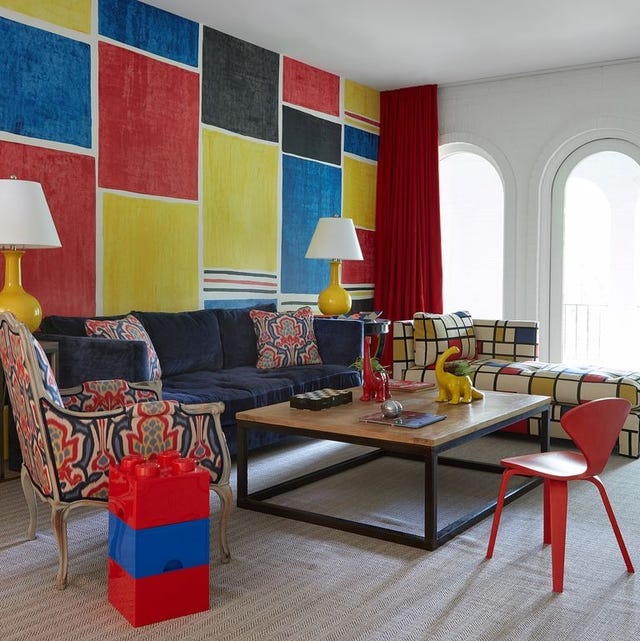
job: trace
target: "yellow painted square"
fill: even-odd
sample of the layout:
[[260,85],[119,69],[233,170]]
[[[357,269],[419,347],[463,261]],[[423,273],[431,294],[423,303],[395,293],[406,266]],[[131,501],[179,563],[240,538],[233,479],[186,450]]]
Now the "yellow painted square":
[[4,7],[23,14],[70,29],[90,34],[91,28],[91,0],[0,0],[0,6]]
[[343,216],[352,218],[356,226],[368,229],[375,229],[376,190],[377,164],[363,162],[346,156],[343,160]]
[[203,265],[208,268],[223,267],[271,272],[277,271],[278,223],[277,197],[278,189],[278,146],[253,141],[211,130],[203,130]]
[[345,80],[344,89],[344,111],[357,114],[378,123],[380,119],[380,93],[374,89],[349,80]]
[[103,199],[103,313],[108,314],[125,313],[134,309],[146,311],[175,311],[196,309],[199,305],[198,220],[198,205],[192,204],[160,201],[151,199],[130,197],[107,193]]

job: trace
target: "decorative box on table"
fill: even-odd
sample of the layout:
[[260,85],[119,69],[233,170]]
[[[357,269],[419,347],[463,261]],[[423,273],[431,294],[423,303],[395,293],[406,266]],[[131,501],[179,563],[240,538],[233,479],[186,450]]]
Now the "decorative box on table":
[[180,458],[176,451],[167,451],[147,460],[137,455],[125,456],[120,465],[110,467],[109,492],[109,528],[108,599],[134,627],[206,610],[209,606],[209,473],[195,466],[195,460]]
[[347,390],[336,390],[328,388],[294,395],[290,397],[290,407],[298,409],[320,410],[335,406],[352,402],[352,392]]

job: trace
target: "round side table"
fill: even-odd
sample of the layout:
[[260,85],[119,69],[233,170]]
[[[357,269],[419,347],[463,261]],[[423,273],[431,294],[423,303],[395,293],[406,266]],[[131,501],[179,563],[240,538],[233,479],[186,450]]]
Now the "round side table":
[[364,331],[364,335],[370,337],[372,342],[376,336],[377,338],[377,343],[374,352],[371,356],[379,359],[382,355],[386,341],[386,338],[390,328],[391,320],[379,319],[374,320],[369,320],[363,321]]

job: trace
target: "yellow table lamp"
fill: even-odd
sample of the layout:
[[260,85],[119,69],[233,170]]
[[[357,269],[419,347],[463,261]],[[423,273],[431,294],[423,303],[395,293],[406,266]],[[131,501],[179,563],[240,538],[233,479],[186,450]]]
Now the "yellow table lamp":
[[320,293],[318,299],[318,305],[321,312],[327,315],[336,315],[345,314],[350,311],[352,303],[351,296],[340,284],[341,260],[364,260],[352,219],[335,216],[319,218],[318,222],[305,256],[307,258],[330,259],[330,285]]
[[0,294],[0,312],[9,311],[33,332],[39,327],[42,317],[42,310],[37,299],[23,289],[21,279],[21,259],[25,249],[61,247],[60,241],[41,185],[36,182],[12,179],[0,179],[0,248],[5,258],[5,278],[4,287]]

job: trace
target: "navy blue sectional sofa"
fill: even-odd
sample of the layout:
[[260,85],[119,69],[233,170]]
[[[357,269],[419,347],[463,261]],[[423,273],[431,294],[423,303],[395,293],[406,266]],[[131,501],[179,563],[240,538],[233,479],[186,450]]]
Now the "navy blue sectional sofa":
[[[220,419],[232,454],[236,452],[236,435],[235,414],[239,411],[288,400],[291,395],[324,388],[344,389],[360,384],[360,375],[349,366],[362,354],[363,338],[363,323],[357,320],[314,318],[314,329],[322,364],[268,369],[256,369],[257,354],[256,337],[248,308],[234,309],[208,309],[180,312],[131,312],[144,326],[156,350],[162,370],[162,394],[164,399],[190,403],[224,401],[226,410]],[[48,316],[44,318],[37,336],[42,340],[57,341],[59,346],[58,385],[62,388],[74,386],[84,381],[120,378],[131,381],[149,380],[149,362],[144,341],[87,337],[84,324],[85,317]],[[254,448],[282,439],[278,434],[251,431],[249,447]],[[254,308],[275,312],[275,305],[261,305]]]

